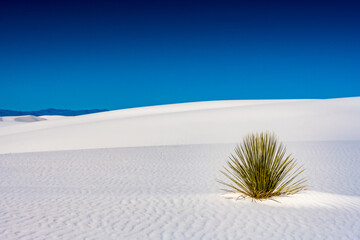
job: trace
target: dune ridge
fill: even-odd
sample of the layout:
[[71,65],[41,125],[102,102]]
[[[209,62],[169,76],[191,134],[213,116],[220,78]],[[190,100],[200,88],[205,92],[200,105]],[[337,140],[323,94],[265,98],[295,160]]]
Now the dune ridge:
[[[286,141],[345,141],[360,140],[360,98],[345,98],[343,99],[313,100],[283,100],[223,101],[178,104],[120,110],[39,122],[28,125],[16,125],[0,129],[0,153],[17,152],[46,151],[122,147],[195,144],[226,143],[238,142],[242,136],[250,132],[259,131],[272,131],[278,134],[280,138]],[[22,143],[20,147],[18,141]]]

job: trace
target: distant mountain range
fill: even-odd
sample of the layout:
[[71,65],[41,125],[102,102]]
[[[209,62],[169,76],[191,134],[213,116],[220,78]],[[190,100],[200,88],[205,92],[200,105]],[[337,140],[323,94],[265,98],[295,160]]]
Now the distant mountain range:
[[110,110],[102,109],[81,110],[77,110],[59,109],[50,108],[48,109],[41,110],[35,111],[16,111],[10,110],[0,109],[0,117],[5,116],[16,116],[31,115],[35,116],[52,115],[71,116],[75,116],[100,112],[108,111]]

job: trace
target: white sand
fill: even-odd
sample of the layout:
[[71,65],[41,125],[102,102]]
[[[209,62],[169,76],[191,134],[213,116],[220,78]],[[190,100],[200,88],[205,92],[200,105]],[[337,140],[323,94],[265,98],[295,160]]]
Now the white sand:
[[0,127],[5,127],[22,124],[23,123],[30,123],[47,120],[61,119],[66,118],[63,116],[49,115],[37,117],[37,116],[30,115],[27,115],[23,116],[10,116],[0,117]]
[[41,121],[46,120],[45,118],[33,116],[31,115],[28,115],[24,116],[12,116],[0,117],[0,127],[6,127],[23,123],[27,123]]
[[232,143],[240,141],[242,137],[249,132],[266,130],[275,131],[283,141],[315,141],[360,140],[360,98],[352,98],[323,100],[243,101],[206,102],[169,105],[113,111],[68,118],[24,124],[0,129],[0,153],[85,149],[117,147],[192,144],[217,143]]
[[[233,101],[181,104],[114,111],[75,117],[8,126],[0,129],[0,227],[0,239],[360,239],[360,97],[346,99],[278,101]],[[289,197],[277,198],[280,203],[273,201],[254,203],[249,200],[232,200],[220,195],[222,186],[214,181],[221,176],[219,172],[236,144],[243,135],[254,130],[273,130],[286,142],[288,149],[306,169],[305,175],[311,187],[309,191]]]

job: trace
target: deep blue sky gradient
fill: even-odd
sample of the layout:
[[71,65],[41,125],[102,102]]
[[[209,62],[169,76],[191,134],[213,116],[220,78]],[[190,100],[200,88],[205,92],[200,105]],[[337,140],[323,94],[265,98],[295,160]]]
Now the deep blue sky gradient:
[[320,2],[312,1],[151,1],[75,1],[24,1],[12,0],[0,2],[0,109],[33,110],[52,107],[57,108],[79,109],[102,108],[113,109],[193,101],[241,99],[330,98],[360,96],[360,4],[356,1]]

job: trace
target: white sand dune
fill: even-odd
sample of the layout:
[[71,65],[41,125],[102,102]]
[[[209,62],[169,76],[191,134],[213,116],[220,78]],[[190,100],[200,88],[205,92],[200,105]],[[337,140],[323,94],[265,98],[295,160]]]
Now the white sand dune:
[[0,129],[0,153],[86,149],[116,147],[192,144],[227,143],[238,142],[242,136],[250,132],[267,130],[276,132],[280,138],[286,141],[325,141],[348,140],[360,140],[360,98],[347,98],[343,99],[317,100],[250,101],[225,101],[192,103],[130,109],[106,112],[48,121],[37,122],[30,125],[19,125]]
[[39,117],[31,115],[25,115],[23,116],[10,116],[0,117],[0,127],[7,127],[17,125],[22,125],[22,123],[32,123],[47,120],[63,119],[67,117],[61,116],[51,115],[41,116]]
[[[122,110],[4,127],[0,129],[0,239],[360,239],[360,98],[346,98],[348,99],[271,101],[226,101],[180,104]],[[275,131],[286,143],[288,148],[305,168],[310,190],[293,196],[255,203],[248,200],[234,200],[221,195],[220,186],[214,179],[223,177],[219,172],[236,144],[247,133],[260,130]]]
[[7,126],[17,125],[20,123],[28,123],[40,121],[47,120],[46,118],[33,116],[31,115],[27,115],[25,116],[15,116],[17,117],[10,116],[4,117],[0,117],[0,127],[5,127],[3,126],[9,127]]

